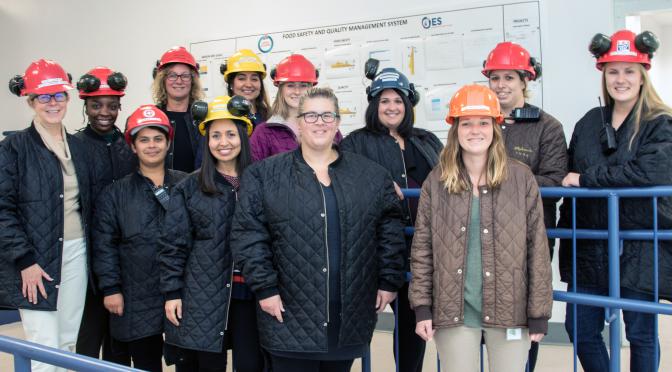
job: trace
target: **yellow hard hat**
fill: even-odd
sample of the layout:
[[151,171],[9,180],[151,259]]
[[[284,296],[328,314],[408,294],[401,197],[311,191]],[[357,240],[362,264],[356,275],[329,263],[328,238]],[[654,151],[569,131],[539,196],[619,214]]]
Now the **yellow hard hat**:
[[246,72],[259,72],[263,80],[266,75],[266,67],[259,57],[259,56],[249,49],[241,49],[228,58],[226,62],[220,66],[220,71],[224,76],[225,81],[231,73]]
[[211,121],[223,119],[238,120],[246,124],[248,136],[252,134],[253,124],[247,116],[249,114],[251,106],[250,102],[242,96],[218,96],[209,103],[202,101],[193,102],[191,111],[194,118],[200,121],[198,128],[202,136],[206,136],[206,124]]

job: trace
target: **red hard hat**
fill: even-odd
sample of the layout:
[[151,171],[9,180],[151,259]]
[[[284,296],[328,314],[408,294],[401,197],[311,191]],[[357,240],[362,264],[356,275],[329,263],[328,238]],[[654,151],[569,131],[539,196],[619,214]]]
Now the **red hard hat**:
[[503,123],[503,115],[500,110],[500,105],[496,95],[492,90],[487,87],[479,85],[466,85],[461,88],[455,93],[451,99],[449,107],[449,112],[446,118],[446,122],[452,125],[456,118],[467,116],[489,116],[493,118],[496,123]]
[[30,64],[23,75],[23,87],[19,93],[23,96],[34,94],[52,94],[67,91],[73,89],[70,76],[65,71],[57,62],[50,60],[40,59]]
[[130,145],[132,142],[132,136],[145,127],[155,127],[168,133],[168,139],[172,141],[174,134],[173,128],[166,114],[154,105],[143,105],[134,111],[129,117],[126,125],[125,136],[126,142]]
[[186,48],[179,46],[175,46],[170,49],[163,54],[157,66],[160,70],[168,64],[175,63],[180,63],[188,65],[192,68],[197,72],[199,71],[199,66],[196,61],[192,54],[187,51]]
[[302,55],[298,54],[293,54],[281,60],[278,64],[271,72],[271,77],[274,81],[274,85],[277,86],[281,83],[288,82],[307,82],[316,85],[318,77],[318,72],[312,63]]
[[608,50],[599,56],[596,63],[597,70],[602,70],[603,64],[611,62],[625,62],[640,63],[648,70],[650,67],[650,58],[649,53],[641,50],[637,47],[636,36],[634,32],[624,29],[616,32],[610,37],[611,42]]
[[482,73],[487,77],[489,76],[489,72],[493,70],[518,70],[527,71],[530,75],[530,80],[536,80],[537,74],[534,68],[534,64],[531,60],[529,52],[519,44],[511,42],[501,42],[490,52],[487,58],[484,62],[484,66]]
[[79,96],[82,100],[87,97],[98,96],[117,96],[122,97],[125,95],[124,91],[126,87],[126,78],[120,73],[112,70],[106,67],[99,66],[92,69],[80,78],[77,84],[77,88],[79,91]]

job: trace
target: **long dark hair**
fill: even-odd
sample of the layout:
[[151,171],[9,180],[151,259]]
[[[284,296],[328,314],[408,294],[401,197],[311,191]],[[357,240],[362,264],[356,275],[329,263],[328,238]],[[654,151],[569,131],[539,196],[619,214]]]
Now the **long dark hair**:
[[[203,150],[202,148],[203,157],[198,180],[199,185],[202,192],[208,195],[217,195],[221,192],[216,188],[215,176],[217,171],[216,167],[217,161],[211,153],[209,147],[209,137],[212,121],[205,124],[206,128],[205,141],[203,141]],[[240,178],[245,168],[252,163],[250,151],[249,139],[247,133],[247,124],[239,120],[232,120],[237,128],[241,143],[240,153],[236,159],[236,170]]]
[[[270,106],[270,102],[267,95],[264,82],[260,73],[256,72],[260,80],[261,84],[260,93],[256,99],[252,102],[256,111],[256,115],[264,122],[269,118]],[[227,89],[228,95],[232,97],[234,96],[233,89],[233,82],[238,73],[231,73],[228,77],[226,81],[227,85]]]
[[[383,125],[379,118],[378,111],[382,94],[382,92],[377,95],[370,101],[365,113],[365,128],[372,132],[382,134],[389,134],[389,129]],[[397,130],[398,134],[403,138],[408,138],[411,134],[414,122],[414,114],[413,107],[408,97],[402,92],[396,89],[393,89],[401,98],[403,102],[405,110],[404,116]]]

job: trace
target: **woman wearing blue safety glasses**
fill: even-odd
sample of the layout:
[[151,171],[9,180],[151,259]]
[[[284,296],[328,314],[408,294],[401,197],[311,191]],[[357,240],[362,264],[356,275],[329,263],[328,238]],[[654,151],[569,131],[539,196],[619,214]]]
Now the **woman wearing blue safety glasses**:
[[[86,151],[82,141],[66,133],[62,122],[66,112],[69,99],[67,91],[72,89],[70,76],[56,62],[42,59],[32,63],[23,76],[18,75],[10,80],[9,89],[18,96],[27,96],[29,105],[35,114],[30,127],[8,137],[0,143],[0,253],[0,305],[19,309],[25,334],[29,341],[64,350],[74,348],[80,325],[87,286],[87,247],[90,205],[90,173],[86,160]],[[33,371],[59,371],[56,367],[33,361]]]

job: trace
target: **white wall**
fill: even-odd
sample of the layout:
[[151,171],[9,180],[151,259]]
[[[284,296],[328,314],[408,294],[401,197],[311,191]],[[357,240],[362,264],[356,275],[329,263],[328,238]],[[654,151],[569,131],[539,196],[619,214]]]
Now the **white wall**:
[[[242,5],[235,8],[230,6],[234,2],[206,0],[195,2],[169,0],[155,1],[140,1],[120,0],[114,2],[82,0],[4,0],[0,5],[0,43],[5,49],[0,64],[0,81],[8,81],[12,75],[22,73],[31,61],[41,57],[48,57],[61,63],[76,79],[94,65],[105,65],[127,74],[129,85],[120,122],[138,105],[150,102],[151,71],[155,60],[171,45],[187,45],[191,42],[334,24],[505,3],[503,1],[483,1],[455,0],[443,3],[432,0],[393,0],[381,1],[341,0],[327,3],[308,0],[295,0],[291,2],[250,0],[236,3]],[[591,107],[596,106],[599,93],[599,75],[587,50],[590,38],[597,32],[609,33],[613,31],[612,0],[541,0],[544,107],[564,124],[568,139],[576,121]],[[0,93],[0,110],[3,114],[0,130],[12,130],[26,127],[32,117],[23,99],[18,99],[5,89],[4,93]],[[73,96],[66,122],[71,131],[82,126],[81,101]],[[554,311],[554,321],[564,320],[564,307],[558,306]],[[557,269],[555,287],[560,287]]]
[[[672,22],[669,24],[660,23],[656,16],[643,14],[640,18],[641,31],[648,30],[656,34],[661,41],[661,45],[652,60],[651,68],[649,72],[652,81],[656,90],[661,97],[668,105],[672,105],[672,74],[670,74],[670,66],[672,66],[672,44],[669,43],[672,41]],[[672,13],[667,13],[671,19]]]

